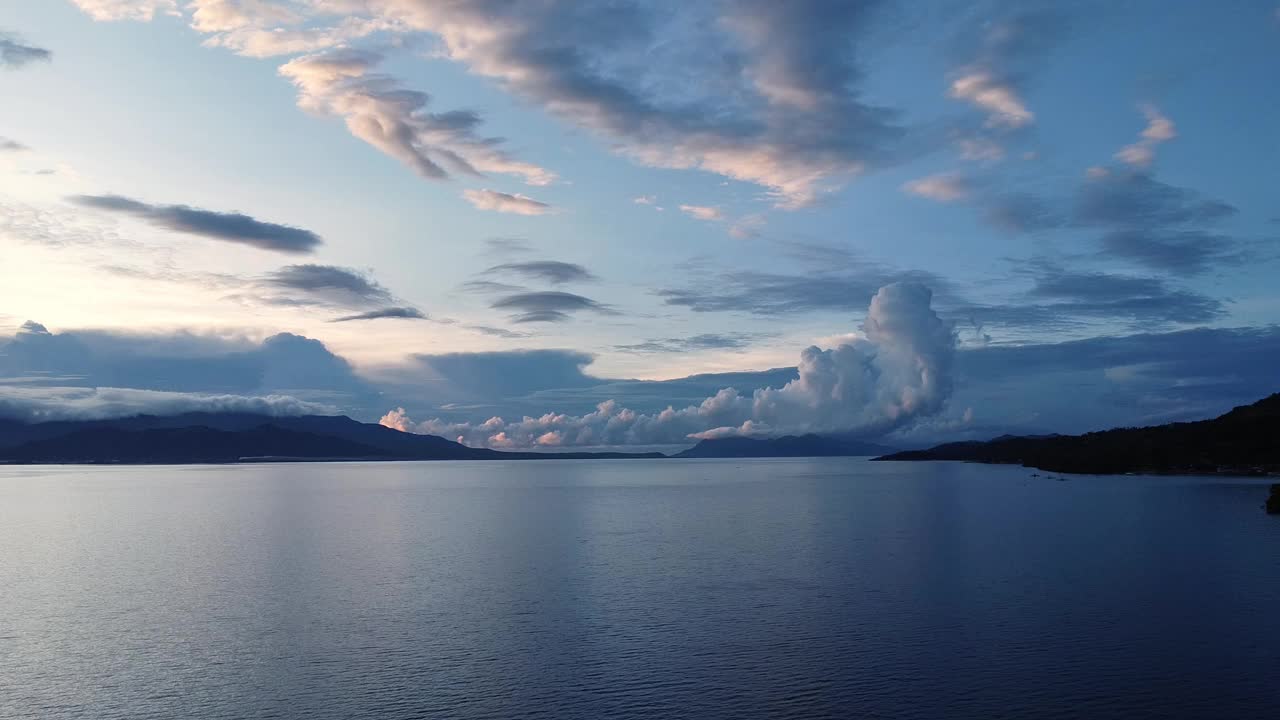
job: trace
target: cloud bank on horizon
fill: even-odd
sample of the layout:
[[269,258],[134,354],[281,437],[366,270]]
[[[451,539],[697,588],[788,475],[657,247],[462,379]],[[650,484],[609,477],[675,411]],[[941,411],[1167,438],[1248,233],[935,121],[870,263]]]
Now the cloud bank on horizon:
[[956,339],[952,327],[938,317],[931,306],[932,290],[918,283],[898,283],[882,287],[872,298],[860,336],[829,350],[811,346],[801,352],[797,378],[778,388],[764,387],[747,396],[728,386],[697,404],[678,409],[670,406],[655,414],[638,413],[611,399],[601,402],[593,413],[577,416],[553,412],[509,422],[496,415],[481,423],[452,423],[435,419],[414,423],[401,407],[386,414],[380,423],[403,431],[446,436],[470,445],[495,448],[677,444],[688,440],[732,436],[769,436],[814,432],[847,432],[877,437],[939,412],[950,395]]

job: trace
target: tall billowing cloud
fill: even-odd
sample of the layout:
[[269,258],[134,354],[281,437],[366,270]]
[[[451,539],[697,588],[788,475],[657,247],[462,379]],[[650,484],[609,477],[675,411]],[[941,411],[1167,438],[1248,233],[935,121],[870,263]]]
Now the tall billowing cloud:
[[133,216],[161,228],[214,239],[248,245],[262,249],[295,254],[310,253],[323,242],[316,233],[301,228],[262,221],[241,213],[212,211],[183,205],[158,205],[116,195],[77,195],[69,199],[80,206],[108,212]]
[[319,114],[343,117],[351,133],[385,154],[405,164],[423,178],[444,179],[455,173],[473,176],[494,173],[515,175],[532,185],[546,185],[555,179],[554,174],[540,167],[515,160],[499,148],[500,139],[479,136],[476,131],[482,119],[475,112],[458,110],[437,113],[426,110],[430,97],[425,93],[403,88],[391,77],[373,71],[383,58],[376,53],[346,47],[293,59],[278,70],[298,88],[300,108]]
[[854,432],[877,436],[940,412],[951,393],[956,340],[952,326],[940,319],[931,307],[932,291],[922,284],[906,282],[882,287],[872,299],[860,336],[829,350],[811,346],[801,353],[797,378],[780,387],[761,388],[748,396],[731,387],[723,389],[699,403],[680,409],[671,407],[654,414],[637,413],[612,400],[601,402],[595,411],[581,416],[552,413],[509,421],[497,416],[481,423],[429,420],[415,424],[401,408],[386,414],[382,424],[402,430],[455,437],[469,444],[498,448],[512,447],[671,444],[701,438],[735,435],[776,435],[801,432]]

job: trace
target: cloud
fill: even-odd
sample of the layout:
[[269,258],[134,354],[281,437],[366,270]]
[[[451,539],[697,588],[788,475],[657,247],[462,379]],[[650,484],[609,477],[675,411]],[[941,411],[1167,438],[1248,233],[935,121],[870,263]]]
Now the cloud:
[[301,22],[303,18],[296,10],[273,0],[190,0],[187,7],[192,12],[191,27],[199,32],[208,33],[223,32],[249,27],[260,27],[280,24],[289,25]]
[[[598,386],[607,381],[587,375],[584,370],[595,358],[590,354],[572,350],[542,349],[430,354],[415,354],[404,365],[385,368],[379,379],[388,396],[398,398],[399,402],[419,406],[427,404],[452,415],[464,415],[491,407],[497,402],[507,409],[529,407],[542,402],[539,392],[574,393]],[[592,407],[597,400],[586,404]]]
[[1005,149],[998,143],[987,138],[977,137],[965,137],[956,141],[962,159],[979,162],[994,162],[1003,160],[1006,154]]
[[1129,165],[1140,168],[1146,168],[1152,163],[1156,146],[1177,137],[1174,124],[1153,105],[1143,104],[1141,109],[1148,123],[1142,132],[1139,141],[1123,148],[1116,153],[1116,158]]
[[363,408],[377,396],[370,386],[356,375],[350,364],[316,340],[284,332],[259,341],[235,334],[130,332],[115,330],[76,330],[53,332],[39,323],[29,320],[11,338],[0,338],[0,387],[17,382],[35,393],[38,388],[61,397],[69,387],[77,387],[76,397],[93,388],[225,396],[252,396],[285,395],[309,402],[343,406],[352,410]]
[[486,335],[503,338],[510,339],[524,338],[530,336],[526,333],[520,332],[498,327],[478,325],[468,325],[467,328]]
[[1035,115],[1027,108],[1013,87],[1003,82],[991,74],[978,70],[970,70],[961,74],[952,81],[950,95],[954,98],[964,100],[987,111],[989,115],[987,125],[1017,128],[1032,123]]
[[1138,226],[1143,227],[1181,225],[1198,225],[1217,221],[1237,213],[1236,208],[1224,202],[1203,198],[1194,192],[1158,181],[1147,172],[1118,170],[1093,177],[1083,184],[1077,198],[1075,217],[1078,223],[1088,225]]
[[176,0],[71,0],[75,5],[95,20],[100,21],[115,21],[124,20],[149,21],[157,14],[178,15]]
[[1242,263],[1248,258],[1235,239],[1226,235],[1193,229],[1169,231],[1126,229],[1108,233],[1101,238],[1104,255],[1128,259],[1146,267],[1181,276],[1197,275],[1219,266]]
[[642,343],[615,345],[614,349],[622,352],[647,354],[670,353],[684,353],[708,350],[740,349],[770,335],[761,333],[706,333],[691,336],[649,340]]
[[657,200],[656,196],[653,195],[637,196],[633,199],[633,203],[643,205],[649,205],[651,206],[656,204]]
[[1217,319],[1225,310],[1222,302],[1211,297],[1172,286],[1164,279],[1103,272],[1067,269],[1053,263],[1032,262],[1029,269],[1033,285],[1023,298],[1001,305],[960,305],[952,309],[954,313],[972,318],[977,322],[1034,328],[1042,332],[1061,331],[1077,328],[1084,323],[1126,321],[1136,326],[1148,327],[1170,323],[1183,324],[1203,323]]
[[963,177],[953,174],[936,174],[905,183],[902,187],[905,192],[940,202],[954,202],[968,197],[970,190],[969,184]]
[[427,315],[416,308],[410,307],[388,307],[340,317],[330,320],[330,322],[347,322],[380,319],[429,319]]
[[242,27],[218,34],[206,40],[204,44],[211,47],[223,47],[243,56],[255,58],[264,58],[312,52],[333,48],[378,32],[394,29],[395,25],[391,22],[348,18],[331,27],[291,29],[283,28],[266,29],[257,27]]
[[861,311],[881,286],[891,283],[917,281],[936,287],[945,286],[945,281],[931,273],[916,271],[902,271],[843,255],[824,264],[819,260],[819,268],[840,267],[840,271],[821,270],[799,274],[771,273],[752,271],[729,272],[715,277],[702,277],[688,287],[663,289],[656,292],[666,305],[684,307],[696,312],[740,312],[761,315],[779,315],[817,311]]
[[986,220],[993,226],[1013,233],[1028,233],[1060,228],[1068,221],[1061,212],[1040,197],[1029,192],[1017,191],[990,193],[980,200]]
[[0,152],[20,152],[29,150],[28,146],[11,139],[1,136],[0,137]]
[[462,291],[470,293],[481,294],[498,294],[517,293],[526,291],[528,288],[521,286],[501,282],[485,280],[473,280],[462,283],[459,287]]
[[528,241],[517,238],[489,238],[484,241],[486,248],[486,252],[495,255],[513,255],[533,252],[533,247]]
[[750,214],[738,218],[731,223],[728,232],[731,237],[738,239],[745,239],[759,236],[766,222],[765,218],[763,214]]
[[[1047,344],[1003,345],[975,348],[958,354],[957,377],[962,379],[952,406],[972,406],[991,423],[976,436],[985,438],[1008,432],[1082,432],[1109,428],[1201,419],[1217,415],[1237,405],[1253,402],[1280,388],[1273,360],[1280,351],[1280,326],[1252,328],[1203,328],[1170,332],[1093,338]],[[957,433],[949,433],[933,440],[957,440]]]
[[18,36],[0,30],[0,68],[6,68],[17,69],[33,62],[49,62],[52,58],[52,52],[44,48],[23,44]]
[[[780,3],[758,0],[737,0],[716,5],[687,4],[674,13],[628,4],[553,3],[496,5],[483,2],[429,4],[406,0],[390,0],[374,5],[378,17],[393,17],[412,29],[436,33],[441,41],[440,55],[464,64],[474,73],[491,79],[567,121],[608,138],[619,151],[649,166],[700,169],[767,188],[783,206],[802,206],[849,177],[884,160],[886,146],[900,136],[891,112],[862,102],[857,87],[862,74],[854,59],[856,43],[870,25],[873,13],[863,4]],[[697,42],[653,43],[654,32],[679,37],[697,29]],[[692,65],[701,68],[696,81],[683,80]]]
[[394,301],[394,297],[389,290],[359,271],[349,268],[315,264],[288,265],[270,273],[260,282],[263,287],[288,291],[274,304],[325,304],[342,307],[357,307],[386,304]]
[[303,401],[288,395],[247,396],[220,394],[182,393],[111,387],[85,388],[50,387],[36,388],[0,386],[0,418],[14,419],[25,422],[44,422],[64,420],[88,420],[127,417],[143,414],[166,416],[194,412],[229,413],[251,413],[278,417],[314,414],[329,415],[337,412],[333,405]]
[[1238,209],[1228,203],[1203,197],[1192,191],[1159,181],[1146,171],[1122,168],[1093,174],[1083,183],[1075,199],[1073,222],[1079,226],[1104,228],[1101,240],[1104,255],[1125,259],[1149,268],[1179,275],[1196,275],[1217,266],[1235,264],[1244,259],[1245,253],[1239,240],[1211,229],[1217,224],[1235,215]]
[[[810,204],[862,172],[894,162],[903,132],[896,111],[865,102],[861,89],[864,71],[857,58],[880,13],[876,3],[780,2],[753,0],[661,7],[632,3],[587,4],[566,2],[496,4],[482,0],[435,3],[401,0],[283,4],[198,0],[192,26],[211,35],[206,42],[256,57],[331,48],[287,63],[280,71],[299,86],[301,107],[345,118],[352,133],[430,178],[472,170],[515,174],[540,185],[554,178],[547,170],[508,158],[491,141],[472,137],[473,113],[425,114],[426,95],[403,89],[389,77],[370,72],[380,57],[343,46],[351,40],[384,30],[412,40],[419,33],[433,33],[439,42],[432,55],[449,59],[564,120],[602,137],[618,152],[648,166],[701,170],[765,188],[779,206],[792,208]],[[171,1],[152,0],[150,10],[112,0],[77,0],[96,17],[145,17],[174,7]]]
[[477,177],[487,173],[516,175],[529,184],[544,185],[553,181],[556,176],[543,168],[515,160],[499,147],[501,139],[480,137],[476,131],[482,120],[476,112],[459,110],[436,113],[425,110],[431,98],[425,93],[403,88],[392,77],[372,72],[383,58],[376,53],[348,48],[340,48],[297,58],[280,67],[279,72],[298,88],[300,107],[316,114],[341,116],[353,135],[407,166],[423,178],[444,179],[455,173]]
[[551,214],[554,210],[550,205],[533,199],[522,194],[511,194],[485,189],[469,189],[464,191],[463,197],[477,209],[531,216]]
[[682,204],[678,208],[686,214],[696,219],[706,221],[721,221],[726,218],[720,208],[711,206],[702,206]]
[[561,322],[569,320],[573,312],[590,311],[602,314],[616,314],[616,311],[589,298],[572,293],[556,291],[541,291],[517,293],[500,298],[492,303],[491,307],[495,309],[516,311],[511,320],[516,323],[549,322]]
[[519,275],[530,279],[546,281],[554,285],[576,282],[597,280],[596,276],[580,264],[557,261],[544,260],[513,263],[505,263],[488,268],[485,272],[490,274],[507,273]]
[[296,254],[310,253],[324,241],[316,234],[301,228],[261,221],[244,214],[210,211],[183,205],[156,205],[116,195],[77,195],[69,198],[73,203],[98,210],[133,216],[164,229],[281,252]]
[[684,409],[669,408],[653,414],[635,412],[610,399],[600,403],[593,412],[578,416],[550,412],[512,422],[496,416],[481,423],[432,420],[414,424],[401,408],[385,415],[383,423],[403,429],[458,438],[470,444],[492,447],[532,447],[550,442],[566,446],[674,444],[712,435],[770,435],[794,432],[839,431],[881,434],[939,412],[951,392],[956,337],[950,325],[940,320],[930,307],[932,292],[922,284],[904,283],[882,287],[871,300],[861,338],[827,351],[813,346],[802,351],[796,378],[782,386],[759,389],[749,396],[727,387]]
[[1067,18],[1057,12],[1038,9],[1027,10],[1020,7],[1015,12],[978,26],[965,28],[956,53],[963,59],[952,75],[948,93],[952,98],[966,102],[986,113],[986,127],[1003,130],[1015,130],[1035,123],[1035,115],[1026,104],[1024,94],[1033,69],[1066,32]]

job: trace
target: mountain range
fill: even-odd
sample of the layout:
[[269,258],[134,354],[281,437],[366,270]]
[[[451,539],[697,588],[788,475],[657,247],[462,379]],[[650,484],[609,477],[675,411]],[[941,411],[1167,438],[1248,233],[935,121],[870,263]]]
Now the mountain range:
[[120,419],[31,423],[0,419],[0,461],[15,463],[214,463],[250,460],[447,460],[665,457],[660,453],[552,453],[504,452],[482,448],[472,448],[437,436],[406,433],[377,424],[362,423],[344,416],[309,416],[281,417],[236,413],[189,413],[171,416],[142,415]]
[[873,443],[827,435],[807,434],[800,436],[785,436],[769,439],[742,437],[730,437],[702,440],[693,447],[672,456],[679,458],[742,458],[765,457],[817,457],[872,456],[893,452],[891,448]]

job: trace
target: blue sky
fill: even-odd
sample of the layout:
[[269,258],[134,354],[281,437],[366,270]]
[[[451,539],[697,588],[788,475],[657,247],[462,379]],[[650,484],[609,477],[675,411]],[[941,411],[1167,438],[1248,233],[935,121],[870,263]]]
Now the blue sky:
[[[116,390],[145,405],[156,392],[299,398],[369,419],[404,406],[405,426],[501,447],[483,421],[562,415],[573,420],[510,430],[504,439],[521,444],[662,444],[709,432],[757,434],[815,430],[925,438],[1008,429],[1079,429],[1208,413],[1280,387],[1260,364],[1280,318],[1277,181],[1280,102],[1280,11],[1275,3],[794,2],[608,3],[387,0],[76,0],[3,4],[0,133],[0,329],[8,402],[17,408],[75,400],[85,408]],[[629,429],[602,440],[592,408],[606,400],[645,415],[696,406],[730,386],[741,396],[721,415],[693,414],[658,433]],[[611,377],[650,381],[794,367],[814,344],[814,372],[785,395],[786,375],[723,376],[683,385],[609,383]],[[1132,344],[1123,364],[1040,367],[1046,347],[1067,354],[1117,341]],[[879,289],[896,282],[929,288],[923,307],[912,293],[879,295],[885,317],[912,332],[877,336],[865,320]],[[47,337],[75,341],[101,364],[87,367],[15,347]],[[1222,345],[1218,364],[1189,376],[1190,340]],[[257,357],[252,383],[215,378],[217,361]],[[301,384],[287,368],[312,362],[349,369]],[[123,367],[175,361],[164,387]],[[933,345],[933,318],[953,331],[944,355]],[[985,357],[1031,364],[1000,374]],[[1107,398],[1083,413],[1071,399]],[[279,343],[280,332],[320,343]]]

